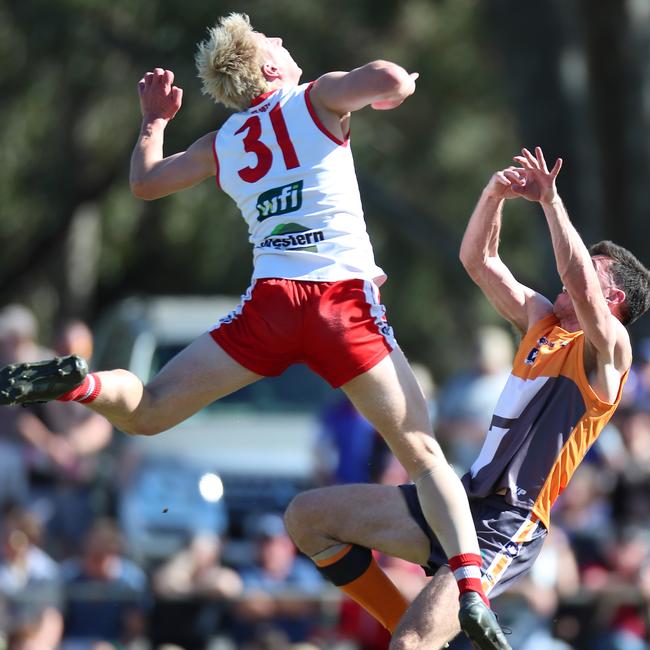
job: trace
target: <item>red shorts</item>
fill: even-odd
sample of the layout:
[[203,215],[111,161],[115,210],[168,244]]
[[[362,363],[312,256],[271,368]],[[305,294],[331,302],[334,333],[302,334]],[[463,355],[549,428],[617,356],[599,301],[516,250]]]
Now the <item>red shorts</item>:
[[355,279],[332,282],[316,282],[269,278],[254,281],[238,308],[216,324],[210,334],[226,353],[247,369],[264,376],[277,376],[293,363],[304,363],[336,388],[373,367],[396,347],[392,329],[386,320],[385,309],[379,301],[379,291],[373,282]]

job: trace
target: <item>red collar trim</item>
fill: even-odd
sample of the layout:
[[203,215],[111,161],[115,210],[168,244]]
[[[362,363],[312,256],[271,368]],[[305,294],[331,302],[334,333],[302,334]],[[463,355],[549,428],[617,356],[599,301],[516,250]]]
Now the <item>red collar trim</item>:
[[255,106],[261,103],[274,93],[277,92],[278,88],[276,88],[260,95],[252,100],[250,106]]

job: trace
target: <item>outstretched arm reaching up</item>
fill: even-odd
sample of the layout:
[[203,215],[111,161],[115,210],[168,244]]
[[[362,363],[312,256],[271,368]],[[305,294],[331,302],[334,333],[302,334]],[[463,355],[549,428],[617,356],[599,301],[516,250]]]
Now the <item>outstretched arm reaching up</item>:
[[589,353],[594,357],[593,368],[596,374],[594,386],[603,399],[613,401],[619,389],[621,376],[631,365],[631,347],[628,332],[613,312],[625,299],[625,292],[616,286],[608,269],[611,259],[592,257],[572,223],[557,190],[555,181],[562,166],[562,160],[558,158],[550,171],[540,147],[536,147],[534,156],[527,148],[514,159],[521,167],[506,171],[506,176],[511,182],[513,192],[529,200],[539,202],[543,209],[550,231],[558,272],[570,299],[570,306],[575,312],[578,327],[584,331]]
[[142,118],[141,130],[131,157],[130,184],[133,194],[138,197],[149,200],[159,198],[180,190],[193,186],[216,173],[212,147],[215,133],[209,133],[199,139],[185,151],[167,157],[163,155],[164,129],[180,108],[182,101],[182,89],[173,85],[174,76],[171,71],[157,68],[152,72],[146,73],[138,85]]
[[522,332],[527,331],[530,326],[552,311],[552,304],[541,295],[517,281],[500,257],[498,250],[503,206],[506,199],[510,199],[518,196],[513,189],[511,177],[516,177],[519,173],[512,168],[495,172],[482,193],[469,221],[461,244],[460,259],[467,272],[498,312]]

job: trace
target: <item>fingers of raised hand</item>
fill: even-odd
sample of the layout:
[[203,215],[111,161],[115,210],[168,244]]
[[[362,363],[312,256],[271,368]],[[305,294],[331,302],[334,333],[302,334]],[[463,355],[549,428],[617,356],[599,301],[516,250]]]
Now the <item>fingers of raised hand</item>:
[[537,146],[535,148],[535,156],[539,166],[544,172],[548,173],[548,169],[541,147]]
[[150,84],[153,89],[156,90],[162,86],[164,82],[164,71],[160,68],[155,68],[151,74],[151,80]]
[[[172,94],[173,88],[174,75],[172,71],[159,68],[153,70],[146,73],[138,84],[138,89],[141,94],[151,90],[157,93],[162,91],[163,95],[168,95]],[[175,93],[175,99],[181,99],[177,92],[181,90],[177,88]]]
[[171,96],[174,103],[179,104],[182,102],[183,90],[177,86],[173,86],[171,89]]
[[545,158],[541,147],[537,146],[535,149],[535,156],[526,148],[521,149],[523,154],[513,157],[513,160],[521,165],[525,170],[538,170],[549,176],[553,179],[558,175],[563,163],[561,158],[556,159],[553,167],[549,173]]
[[556,178],[560,171],[562,167],[563,161],[561,158],[558,158],[555,163],[552,169],[551,170],[550,175],[554,178]]
[[158,84],[167,88],[171,88],[174,80],[174,75],[171,70],[167,70],[160,68],[156,68],[151,72],[147,73],[144,77],[149,77],[151,83],[155,82]]
[[522,168],[530,170],[531,169],[537,169],[530,161],[526,156],[523,155],[513,156],[513,160],[519,164]]
[[532,168],[540,168],[540,164],[538,160],[527,148],[522,148],[522,156],[528,161]]
[[508,182],[516,185],[521,186],[525,185],[525,177],[523,173],[525,170],[512,167],[507,169],[502,172],[504,177]]

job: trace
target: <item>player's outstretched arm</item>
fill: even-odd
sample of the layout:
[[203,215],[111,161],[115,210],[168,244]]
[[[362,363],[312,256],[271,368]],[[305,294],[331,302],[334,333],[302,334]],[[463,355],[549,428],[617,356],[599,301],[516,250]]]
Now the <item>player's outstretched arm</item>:
[[604,295],[597,272],[589,252],[571,221],[557,190],[556,179],[562,166],[562,159],[557,159],[552,169],[548,169],[541,147],[535,147],[535,154],[524,148],[521,155],[514,158],[521,166],[509,175],[514,191],[528,200],[539,202],[543,209],[550,231],[558,271],[561,279],[575,309],[580,326],[584,330],[587,341],[594,347],[600,360],[604,363],[614,363],[621,370],[626,369],[629,359],[629,338],[622,324],[611,313],[608,302],[625,300],[625,292],[610,286]]
[[509,269],[499,256],[499,239],[501,227],[502,211],[505,200],[516,196],[507,173],[516,174],[512,168],[494,173],[483,191],[467,225],[460,249],[460,259],[467,272],[498,312],[522,332],[527,331],[530,326],[552,311],[552,304],[541,295],[517,281]]
[[133,194],[139,198],[152,200],[192,186],[216,173],[212,150],[214,133],[209,133],[198,140],[185,151],[165,158],[163,154],[164,131],[167,125],[179,110],[182,102],[182,90],[173,84],[174,76],[171,71],[157,68],[152,72],[146,73],[138,85],[142,118],[141,130],[131,157],[130,184]]
[[310,97],[317,105],[341,116],[360,109],[369,105],[378,110],[385,110],[397,107],[415,91],[415,82],[419,73],[409,73],[402,67],[389,61],[377,60],[348,72],[332,72],[321,76],[315,83]]

